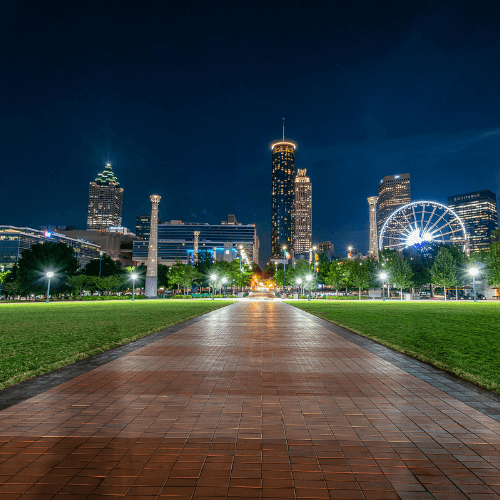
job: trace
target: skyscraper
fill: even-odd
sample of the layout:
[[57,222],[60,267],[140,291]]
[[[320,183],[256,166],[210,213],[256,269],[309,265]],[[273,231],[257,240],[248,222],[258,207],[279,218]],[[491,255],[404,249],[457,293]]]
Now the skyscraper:
[[289,250],[293,248],[294,220],[294,203],[295,199],[294,194],[295,172],[295,144],[291,142],[285,141],[283,133],[283,141],[277,142],[271,146],[272,152],[272,209],[271,234],[272,256],[276,257],[281,254],[283,246],[287,246]]
[[295,197],[294,208],[295,214],[294,237],[293,248],[296,254],[306,252],[312,247],[312,185],[309,177],[306,176],[307,169],[298,169],[295,181]]
[[149,239],[151,219],[151,214],[147,215],[138,215],[136,218],[136,233],[137,237],[144,239]]
[[484,190],[448,197],[448,206],[455,212],[465,225],[469,238],[469,247],[471,253],[477,251],[487,249],[491,242],[492,231],[498,229],[498,216],[496,200],[496,195],[492,192],[488,190]]
[[87,221],[87,229],[92,230],[106,229],[111,226],[121,226],[122,216],[123,188],[120,188],[118,181],[112,170],[110,163],[107,163],[103,172],[98,174],[94,182],[90,182]]
[[397,209],[411,201],[410,178],[410,173],[404,173],[406,174],[385,176],[380,182],[378,188],[378,204],[376,217],[377,221],[377,235],[379,236],[383,225],[389,216]]

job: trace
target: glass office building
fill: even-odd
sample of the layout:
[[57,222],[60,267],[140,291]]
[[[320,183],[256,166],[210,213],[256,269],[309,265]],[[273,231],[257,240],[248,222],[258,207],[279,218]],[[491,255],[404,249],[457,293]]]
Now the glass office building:
[[4,266],[7,269],[12,268],[17,261],[21,258],[21,254],[24,249],[29,249],[33,245],[38,243],[55,242],[57,243],[62,242],[74,249],[77,258],[81,267],[83,267],[91,260],[99,258],[100,247],[97,245],[82,239],[72,239],[56,232],[37,230],[29,228],[19,228],[11,226],[0,226],[0,266]]
[[309,177],[306,176],[307,169],[298,169],[295,181],[295,216],[294,239],[294,244],[293,248],[296,254],[308,252],[312,245],[312,185]]
[[291,142],[287,142],[283,140],[272,145],[272,201],[271,234],[271,257],[279,257],[282,253],[282,247],[286,246],[290,251],[293,247],[294,228],[295,184],[295,144]]
[[121,188],[116,177],[113,172],[110,163],[107,163],[103,172],[99,174],[95,181],[90,183],[89,188],[89,195],[87,221],[87,229],[92,230],[104,230],[111,226],[121,226],[122,218],[123,188]]
[[410,173],[405,174],[385,176],[380,182],[378,188],[378,200],[376,220],[377,222],[377,235],[379,236],[383,225],[390,215],[399,208],[411,202]]
[[[168,223],[158,224],[158,260],[160,264],[171,265],[176,262],[187,263],[192,263],[196,262],[195,249],[195,239],[197,235],[198,253],[206,252],[213,261],[230,261],[240,257],[240,250],[244,249],[249,261],[258,263],[259,242],[254,224],[229,224],[211,225],[207,223],[185,223],[174,220]],[[135,240],[133,244],[132,260],[138,265],[147,261],[149,240],[139,241]]]
[[492,240],[492,231],[498,229],[498,216],[496,200],[496,195],[492,192],[488,190],[483,190],[474,192],[448,197],[448,206],[455,212],[465,225],[469,238],[469,248],[471,253],[481,250],[487,250]]
[[150,232],[151,218],[151,214],[147,215],[138,215],[136,218],[136,236],[142,239],[149,239]]

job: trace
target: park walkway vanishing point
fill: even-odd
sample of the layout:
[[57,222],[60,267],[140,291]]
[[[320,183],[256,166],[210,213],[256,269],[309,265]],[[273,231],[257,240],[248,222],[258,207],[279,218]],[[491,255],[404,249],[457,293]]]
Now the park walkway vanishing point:
[[[492,499],[500,497],[500,423],[463,400],[468,391],[447,390],[454,385],[435,370],[429,375],[418,376],[414,361],[394,363],[374,353],[385,347],[366,348],[348,337],[350,333],[278,301],[247,301],[217,311],[138,348],[0,412],[0,496],[1,500],[159,499],[257,498],[440,499]],[[496,402],[484,395],[484,407],[495,409]],[[482,396],[475,393],[474,402],[480,405]]]

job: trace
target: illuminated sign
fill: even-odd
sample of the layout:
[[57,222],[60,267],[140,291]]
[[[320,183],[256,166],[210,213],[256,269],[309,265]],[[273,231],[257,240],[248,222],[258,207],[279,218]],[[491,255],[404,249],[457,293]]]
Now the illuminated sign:
[[395,179],[399,179],[400,177],[400,175],[397,175],[393,178]]
[[458,196],[453,198],[453,201],[462,201],[476,198],[480,198],[482,197],[481,193],[475,193],[468,195]]
[[45,230],[44,233],[44,237],[49,238],[52,236],[52,232],[50,231]]

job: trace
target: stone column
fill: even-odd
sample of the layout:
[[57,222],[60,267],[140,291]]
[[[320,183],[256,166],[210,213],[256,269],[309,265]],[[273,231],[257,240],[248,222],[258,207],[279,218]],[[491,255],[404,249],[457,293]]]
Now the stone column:
[[199,244],[199,239],[200,231],[194,231],[194,252],[193,264],[195,264],[198,262]]
[[158,254],[158,250],[157,246],[158,240],[158,206],[162,197],[158,195],[151,195],[150,197],[152,205],[150,231],[148,254],[147,269],[145,287],[145,296],[149,299],[157,299],[157,276]]
[[378,247],[377,221],[376,219],[376,208],[378,200],[378,196],[374,196],[367,198],[369,205],[369,222],[370,226],[369,233],[369,257],[379,260]]

